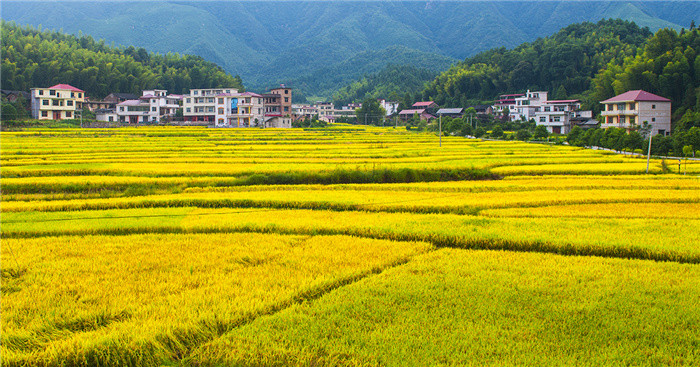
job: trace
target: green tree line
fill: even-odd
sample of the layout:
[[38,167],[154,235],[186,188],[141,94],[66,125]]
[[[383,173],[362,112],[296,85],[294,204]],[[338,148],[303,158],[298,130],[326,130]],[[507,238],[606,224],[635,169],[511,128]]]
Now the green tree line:
[[382,98],[388,99],[392,101],[398,101],[407,93],[414,94],[421,91],[427,82],[435,78],[436,73],[430,70],[407,65],[399,65],[391,64],[376,73],[369,74],[345,87],[336,92],[333,96],[334,103],[337,105],[343,105],[357,101],[362,101],[369,98],[373,99]]
[[621,64],[625,58],[635,56],[639,47],[643,45],[652,34],[648,28],[640,28],[635,23],[617,19],[615,20],[603,20],[596,23],[586,22],[567,26],[554,35],[521,45],[511,50],[499,48],[480,53],[457,64],[430,82],[420,97],[424,100],[433,100],[441,105],[459,106],[464,107],[479,100],[491,100],[499,94],[529,89],[550,91],[552,98],[563,98],[573,96],[582,96],[591,88],[591,82],[598,72],[607,66]]
[[690,109],[700,112],[700,31],[693,28],[687,31],[683,29],[680,33],[670,29],[661,29],[653,37],[649,38],[642,51],[635,55],[626,57],[622,64],[612,61],[593,79],[590,99],[594,101],[601,101],[626,91],[640,89],[663,96],[672,100],[675,121],[682,116]]
[[140,90],[157,88],[167,90],[171,93],[182,94],[193,88],[236,87],[243,91],[243,85],[240,77],[228,74],[220,67],[197,56],[169,53],[165,55],[150,53],[144,49],[135,47],[117,48],[105,44],[104,40],[96,41],[91,37],[82,35],[76,36],[26,27],[21,27],[11,22],[1,21],[2,57],[2,71],[1,80],[3,89],[28,91],[32,87],[48,87],[55,84],[66,83],[85,90],[88,96],[101,98],[112,92],[140,94]]

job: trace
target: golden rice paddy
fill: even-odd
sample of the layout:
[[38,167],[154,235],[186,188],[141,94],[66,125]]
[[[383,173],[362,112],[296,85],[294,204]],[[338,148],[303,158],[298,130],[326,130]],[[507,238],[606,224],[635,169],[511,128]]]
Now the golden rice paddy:
[[678,175],[678,161],[651,160],[649,175],[644,159],[568,146],[444,137],[440,148],[436,136],[391,128],[343,126],[316,130],[161,128],[34,130],[1,133],[2,213],[2,364],[9,366],[275,365],[396,365],[699,365],[700,313],[696,312],[700,286],[700,178],[694,162]]

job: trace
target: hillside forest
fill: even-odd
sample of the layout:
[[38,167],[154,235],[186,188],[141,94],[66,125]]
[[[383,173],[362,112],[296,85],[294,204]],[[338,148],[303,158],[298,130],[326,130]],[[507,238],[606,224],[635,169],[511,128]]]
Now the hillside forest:
[[1,25],[2,35],[2,70],[1,81],[3,89],[28,91],[31,87],[47,87],[61,83],[73,85],[86,91],[87,95],[97,98],[101,98],[112,92],[141,94],[141,90],[154,88],[165,89],[174,94],[187,93],[190,88],[207,88],[231,86],[244,90],[241,77],[229,75],[220,67],[197,56],[170,53],[163,55],[148,52],[144,49],[131,47],[117,48],[109,46],[103,40],[95,41],[90,35],[74,36],[56,32],[43,31],[29,27],[20,27],[11,22],[3,21]]

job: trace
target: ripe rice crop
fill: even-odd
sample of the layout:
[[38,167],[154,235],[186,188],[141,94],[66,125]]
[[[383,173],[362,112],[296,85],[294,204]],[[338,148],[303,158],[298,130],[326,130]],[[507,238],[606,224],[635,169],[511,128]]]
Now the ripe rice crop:
[[697,311],[697,300],[700,296],[700,268],[695,266],[612,259],[485,251],[441,250],[417,258],[405,265],[335,291],[310,304],[296,305],[275,315],[259,319],[198,348],[189,359],[193,365],[228,365],[403,366],[452,365],[590,365],[695,365],[700,363],[700,353],[696,347],[700,315]]
[[52,129],[0,133],[2,269],[1,351],[4,365],[140,366],[245,364],[252,365],[408,365],[698,364],[691,337],[700,322],[691,312],[697,295],[700,254],[700,182],[694,162],[688,162],[688,175],[678,175],[676,161],[651,159],[651,175],[644,175],[647,161],[609,152],[566,146],[444,137],[440,148],[437,135],[390,128],[335,125],[327,129],[221,129],[149,127],[113,129]]
[[[53,237],[29,240],[3,240],[3,260],[2,345],[3,365],[111,364],[153,364],[176,359],[195,344],[214,337],[259,315],[273,312],[291,303],[313,298],[338,286],[408,259],[430,248],[428,244],[361,239],[339,236],[288,236],[269,234],[147,234],[130,236]],[[8,248],[14,249],[17,256],[12,260]]]

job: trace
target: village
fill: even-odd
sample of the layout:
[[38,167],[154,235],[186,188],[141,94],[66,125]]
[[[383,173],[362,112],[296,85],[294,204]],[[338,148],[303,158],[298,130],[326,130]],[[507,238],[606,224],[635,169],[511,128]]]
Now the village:
[[[318,102],[311,104],[292,104],[292,88],[283,84],[264,93],[240,92],[235,88],[190,89],[189,94],[168,94],[167,90],[155,89],[143,90],[140,96],[128,93],[111,93],[101,100],[93,99],[82,90],[67,84],[58,84],[48,88],[33,88],[28,92],[2,90],[3,96],[10,101],[21,97],[30,99],[31,117],[38,120],[65,120],[82,118],[82,112],[86,110],[92,112],[96,121],[131,125],[150,124],[200,125],[218,127],[233,127],[292,128],[294,122],[315,119],[326,123],[345,122],[364,123],[357,120],[356,110],[363,107],[361,102],[336,107],[332,102]],[[671,132],[671,100],[642,90],[628,91],[601,102],[601,113],[597,117],[592,110],[581,110],[581,101],[576,99],[550,100],[547,91],[528,91],[521,93],[500,95],[493,103],[464,107],[443,107],[432,101],[418,101],[408,108],[399,110],[399,102],[377,99],[378,104],[385,115],[381,118],[390,125],[397,122],[422,121],[428,122],[442,117],[463,118],[468,110],[478,117],[493,117],[512,122],[534,122],[536,126],[544,126],[549,134],[568,134],[576,126],[585,129],[597,127],[605,128],[616,127],[630,131],[637,130],[644,125],[655,135],[668,136]]]

